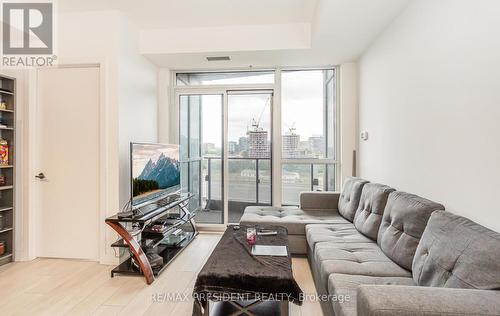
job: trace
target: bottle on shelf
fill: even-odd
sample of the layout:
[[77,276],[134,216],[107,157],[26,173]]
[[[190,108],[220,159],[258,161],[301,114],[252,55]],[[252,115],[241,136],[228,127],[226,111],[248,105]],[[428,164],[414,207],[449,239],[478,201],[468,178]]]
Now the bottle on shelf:
[[0,165],[9,165],[9,148],[8,141],[2,138],[0,138]]

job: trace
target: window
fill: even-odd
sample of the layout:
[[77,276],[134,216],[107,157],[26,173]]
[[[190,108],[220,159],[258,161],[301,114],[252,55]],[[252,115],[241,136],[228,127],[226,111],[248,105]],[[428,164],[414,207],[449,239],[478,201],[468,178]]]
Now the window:
[[246,71],[244,72],[216,72],[194,73],[180,73],[176,74],[176,84],[179,86],[204,85],[230,85],[253,84],[274,84],[274,71]]
[[[175,73],[175,90],[179,104],[181,155],[184,159],[183,170],[187,170],[188,175],[182,175],[183,184],[200,197],[196,202],[199,209],[198,222],[209,224],[225,224],[238,221],[246,206],[278,204],[287,205],[299,205],[299,192],[312,190],[317,191],[335,190],[337,185],[338,169],[337,159],[338,127],[335,68],[319,69],[211,72]],[[273,151],[273,147],[281,142],[281,152]],[[282,122],[272,120],[276,113]],[[273,181],[276,172],[280,177],[277,181]],[[276,94],[282,97],[277,103]]]
[[198,215],[198,222],[217,224],[223,223],[222,200],[222,170],[221,166],[222,150],[222,95],[213,94],[179,95],[180,126],[181,186],[183,192],[190,192],[195,196],[190,199],[190,211],[203,210]]
[[334,91],[333,70],[309,70],[305,71],[282,71],[282,132],[283,138],[282,157],[288,159],[313,158],[335,158],[334,123]]
[[313,70],[281,71],[282,92],[281,113],[282,123],[282,202],[285,205],[298,205],[299,192],[311,190],[319,191],[335,189],[336,126],[334,69],[327,69],[323,70]]

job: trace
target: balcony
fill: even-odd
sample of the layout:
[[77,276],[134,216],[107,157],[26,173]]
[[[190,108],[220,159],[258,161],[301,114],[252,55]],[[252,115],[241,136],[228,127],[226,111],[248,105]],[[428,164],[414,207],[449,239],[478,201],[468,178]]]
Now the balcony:
[[[230,157],[228,161],[228,223],[238,223],[246,206],[269,206],[272,202],[271,158],[252,158]],[[334,171],[329,165],[314,164],[289,164],[283,165],[282,176],[282,200],[284,205],[298,205],[300,192],[313,190],[318,191],[327,190],[334,187]],[[197,222],[202,223],[219,224],[223,223],[222,178],[221,157],[203,157],[201,167],[201,191],[200,210],[197,215]]]

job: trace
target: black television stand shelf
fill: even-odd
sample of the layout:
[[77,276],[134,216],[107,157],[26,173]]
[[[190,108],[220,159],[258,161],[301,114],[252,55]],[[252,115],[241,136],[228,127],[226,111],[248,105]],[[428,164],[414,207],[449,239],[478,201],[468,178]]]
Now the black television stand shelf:
[[[128,248],[130,253],[130,257],[121,263],[111,271],[111,278],[116,274],[131,275],[141,275],[145,277],[147,283],[151,284],[160,273],[164,271],[168,264],[190,244],[198,234],[194,220],[195,215],[188,210],[189,199],[193,197],[193,194],[180,195],[180,198],[168,204],[152,210],[145,214],[139,214],[128,217],[123,217],[118,214],[106,219],[105,222],[115,230],[121,237],[121,239],[112,244],[111,247]],[[131,233],[124,227],[131,224],[138,232],[134,239]],[[160,229],[154,229],[154,225],[159,225]],[[150,258],[155,258],[155,262],[150,262]],[[171,212],[178,209],[178,212]]]

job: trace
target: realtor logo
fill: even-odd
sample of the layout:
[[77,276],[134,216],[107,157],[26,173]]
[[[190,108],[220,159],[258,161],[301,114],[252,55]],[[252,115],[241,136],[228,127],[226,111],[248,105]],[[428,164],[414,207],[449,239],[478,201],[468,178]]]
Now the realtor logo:
[[30,55],[53,54],[53,18],[52,3],[3,3],[3,46],[3,54],[17,54]]
[[2,38],[2,66],[9,67],[22,67],[52,66],[58,57],[54,53],[54,6],[52,2],[39,2],[35,3],[17,2],[4,2],[2,5],[2,17],[3,21]]
[[3,3],[3,19],[4,23],[3,32],[3,54],[53,54],[53,3]]

